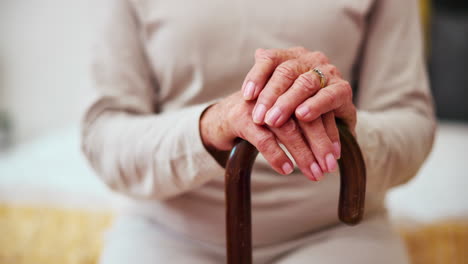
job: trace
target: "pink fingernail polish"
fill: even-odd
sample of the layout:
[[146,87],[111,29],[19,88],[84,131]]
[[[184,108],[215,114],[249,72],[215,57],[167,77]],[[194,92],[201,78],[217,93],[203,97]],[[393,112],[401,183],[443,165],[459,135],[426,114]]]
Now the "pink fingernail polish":
[[309,114],[309,110],[308,107],[304,106],[300,106],[296,111],[296,113],[300,115],[301,117],[305,117]]
[[337,163],[335,158],[333,154],[331,153],[330,153],[325,156],[327,157],[325,157],[328,170],[328,172],[334,172],[337,168]]
[[291,174],[293,172],[293,168],[290,163],[287,162],[283,164],[282,169],[285,174]]
[[341,147],[339,142],[334,142],[333,145],[335,154],[335,158],[338,159],[340,159],[341,155]]
[[253,121],[258,124],[260,124],[262,123],[266,112],[266,107],[262,104],[260,104],[256,106],[254,111],[253,114]]
[[252,81],[249,81],[246,85],[244,89],[244,94],[243,92],[244,99],[249,100],[251,100],[252,99],[254,95],[255,85]]
[[265,119],[265,123],[266,123],[271,126],[275,126],[275,124],[279,118],[281,114],[281,110],[276,106],[274,107],[268,111]]
[[311,170],[316,180],[316,181],[320,181],[323,177],[323,173],[318,164],[316,163],[318,162],[313,162],[311,166],[310,167]]
[[314,181],[318,181],[312,172],[311,173],[310,177],[308,177],[310,180]]

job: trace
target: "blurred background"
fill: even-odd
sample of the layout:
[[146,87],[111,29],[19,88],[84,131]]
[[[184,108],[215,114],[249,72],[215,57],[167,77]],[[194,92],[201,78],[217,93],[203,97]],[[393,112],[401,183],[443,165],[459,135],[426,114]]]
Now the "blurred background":
[[[0,235],[0,263],[96,263],[105,229],[109,225],[118,197],[111,193],[95,177],[80,153],[79,140],[79,122],[85,108],[93,96],[89,73],[90,52],[103,7],[101,1],[83,0],[0,0]],[[447,0],[427,1],[421,0],[421,11],[426,41],[427,62],[439,121],[439,128],[433,151],[420,173],[408,184],[390,191],[387,203],[393,222],[405,241],[414,263],[468,263],[468,108],[468,0]]]

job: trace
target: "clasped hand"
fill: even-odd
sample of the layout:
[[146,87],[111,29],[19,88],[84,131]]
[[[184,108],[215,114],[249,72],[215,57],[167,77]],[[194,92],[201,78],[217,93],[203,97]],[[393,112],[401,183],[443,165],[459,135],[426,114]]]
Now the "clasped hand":
[[[208,150],[225,151],[232,149],[235,139],[239,137],[248,141],[257,148],[274,170],[282,174],[291,174],[294,165],[278,143],[283,144],[289,152],[303,174],[310,179],[317,181],[323,178],[325,172],[334,172],[338,166],[336,160],[340,158],[341,147],[335,117],[342,119],[354,135],[356,124],[356,109],[352,101],[352,90],[349,83],[343,79],[339,71],[323,53],[309,51],[301,47],[287,49],[258,49],[255,53],[255,63],[247,75],[241,90],[225,98],[205,111],[200,122],[201,137]],[[316,68],[325,75],[327,82],[322,88],[320,75],[311,70]]]

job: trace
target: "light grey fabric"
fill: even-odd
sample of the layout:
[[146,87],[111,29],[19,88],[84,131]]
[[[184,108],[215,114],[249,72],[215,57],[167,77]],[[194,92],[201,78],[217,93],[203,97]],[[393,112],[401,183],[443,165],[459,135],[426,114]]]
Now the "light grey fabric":
[[[340,264],[344,263],[355,264],[379,263],[384,264],[409,264],[406,252],[397,233],[392,229],[385,214],[379,214],[367,218],[360,225],[353,227],[342,225],[337,225],[312,234],[306,234],[282,243],[277,243],[254,248],[253,257],[253,263],[258,264],[276,263],[281,264],[307,264],[311,263]],[[119,218],[106,236],[106,245],[103,251],[100,262],[102,264],[123,264],[136,263],[140,264],[161,263],[188,264],[215,264],[226,263],[224,246],[208,244],[166,229],[150,219],[140,215],[127,215]]]

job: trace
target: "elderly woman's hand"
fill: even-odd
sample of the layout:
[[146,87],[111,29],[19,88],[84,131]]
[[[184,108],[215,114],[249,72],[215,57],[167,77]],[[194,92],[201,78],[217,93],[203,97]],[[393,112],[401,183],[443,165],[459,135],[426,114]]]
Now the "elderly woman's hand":
[[[302,135],[302,132],[297,122],[293,119],[288,120],[279,128],[274,128],[255,124],[252,120],[251,116],[254,105],[253,101],[245,101],[239,91],[215,104],[206,110],[203,114],[200,121],[200,132],[203,143],[208,150],[212,153],[230,150],[233,146],[236,138],[242,138],[253,144],[262,154],[274,170],[282,174],[290,174],[293,170],[293,164],[286,154],[279,145],[279,141],[286,147],[291,154],[300,170],[311,180],[319,180],[323,177],[323,173],[320,169],[308,144]],[[312,130],[317,125],[312,122],[305,127]]]
[[[300,47],[284,49],[257,50],[255,54],[255,64],[246,77],[242,88],[244,99],[249,100],[257,100],[252,115],[253,121],[258,124],[266,124],[272,127],[281,127],[294,113],[304,131],[306,137],[309,141],[313,152],[323,171],[330,171],[328,163],[334,167],[333,152],[336,159],[340,154],[340,148],[339,137],[334,118],[335,116],[341,118],[347,125],[351,132],[355,135],[356,115],[356,110],[352,100],[352,90],[348,82],[342,78],[338,69],[330,63],[328,58],[320,52],[312,52]],[[321,79],[319,75],[311,70],[316,68],[324,74],[327,82],[322,89],[321,85]]]

